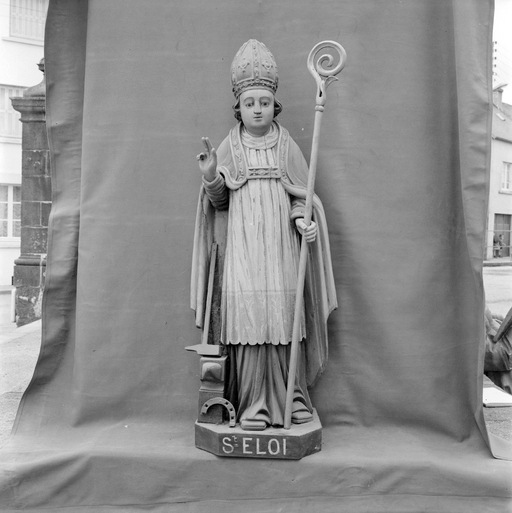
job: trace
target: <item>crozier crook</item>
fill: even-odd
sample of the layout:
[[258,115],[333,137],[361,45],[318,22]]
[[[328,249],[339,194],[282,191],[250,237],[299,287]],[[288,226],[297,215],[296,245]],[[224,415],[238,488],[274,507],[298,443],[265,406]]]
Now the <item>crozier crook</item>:
[[[308,227],[311,223],[315,180],[318,156],[319,138],[322,114],[326,100],[326,90],[329,84],[337,80],[336,75],[344,68],[347,58],[345,50],[339,43],[332,41],[323,41],[314,46],[308,56],[307,65],[309,70],[317,84],[317,89],[314,126],[307,189],[304,222]],[[286,398],[284,429],[290,429],[292,420],[292,409],[298,358],[300,325],[308,251],[308,243],[303,235],[301,247],[295,304],[293,330]],[[339,60],[337,64],[333,66],[335,60],[331,54],[323,54],[315,61],[316,56],[324,49],[332,49],[338,53]]]

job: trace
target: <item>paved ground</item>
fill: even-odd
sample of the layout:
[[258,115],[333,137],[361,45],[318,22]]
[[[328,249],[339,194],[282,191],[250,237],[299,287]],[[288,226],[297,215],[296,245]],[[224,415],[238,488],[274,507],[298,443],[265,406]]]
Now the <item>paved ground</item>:
[[[30,380],[37,360],[40,344],[41,321],[18,328],[10,319],[10,293],[5,287],[0,290],[0,447],[9,435],[16,413],[20,399]],[[487,303],[493,313],[505,315],[512,306],[512,266],[484,267],[484,281]],[[483,408],[489,431],[501,437],[512,441],[512,407],[507,408]]]
[[7,437],[11,429],[21,397],[31,378],[37,360],[41,337],[41,320],[19,328],[10,319],[10,306],[11,296],[5,289],[0,295],[0,446]]
[[486,302],[492,312],[505,316],[512,306],[512,266],[499,266],[497,267],[484,267],[484,284],[486,295]]

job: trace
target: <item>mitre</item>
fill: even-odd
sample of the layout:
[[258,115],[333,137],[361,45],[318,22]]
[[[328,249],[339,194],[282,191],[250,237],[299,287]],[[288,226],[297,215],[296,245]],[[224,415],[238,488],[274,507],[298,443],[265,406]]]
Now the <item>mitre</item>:
[[236,54],[231,67],[231,77],[234,95],[238,99],[242,92],[249,89],[266,89],[275,94],[278,86],[278,79],[277,66],[274,58],[272,54],[264,44],[254,39],[251,39],[243,44]]

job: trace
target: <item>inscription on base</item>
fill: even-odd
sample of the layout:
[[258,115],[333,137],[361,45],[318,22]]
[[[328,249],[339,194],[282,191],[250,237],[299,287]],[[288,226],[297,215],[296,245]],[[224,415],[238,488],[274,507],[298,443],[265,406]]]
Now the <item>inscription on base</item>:
[[286,437],[272,438],[256,436],[224,436],[222,439],[221,450],[226,455],[231,455],[269,457],[268,456],[282,458],[287,456],[287,447],[288,443]]
[[288,430],[281,428],[268,428],[263,431],[251,431],[243,430],[238,424],[231,428],[226,424],[212,424],[196,422],[195,427],[196,435],[195,439],[197,447],[218,456],[230,457],[278,459],[289,459],[296,460],[321,450],[322,436],[321,424],[315,410],[313,416],[313,421],[299,425],[294,425]]

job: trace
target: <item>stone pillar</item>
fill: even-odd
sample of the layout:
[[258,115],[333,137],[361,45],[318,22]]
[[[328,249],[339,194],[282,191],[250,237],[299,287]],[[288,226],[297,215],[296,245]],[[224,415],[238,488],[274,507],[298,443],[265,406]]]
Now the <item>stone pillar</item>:
[[[45,81],[43,76],[43,82],[24,91],[23,97],[11,98],[13,108],[21,113],[20,119],[23,124],[22,139],[22,175],[21,198],[21,255],[15,262],[14,273],[14,284],[16,288],[16,303],[17,325],[21,326],[40,319],[46,264],[48,221],[51,204],[51,184],[48,142],[46,128],[45,103]],[[39,64],[39,68],[44,74],[44,59]]]

